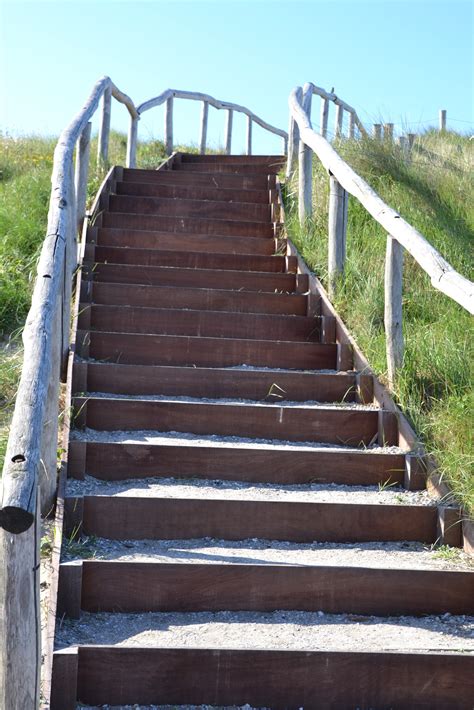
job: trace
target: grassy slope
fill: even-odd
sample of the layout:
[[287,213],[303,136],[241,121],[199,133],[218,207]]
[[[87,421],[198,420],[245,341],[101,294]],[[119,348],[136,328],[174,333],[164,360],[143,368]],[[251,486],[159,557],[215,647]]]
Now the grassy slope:
[[[396,384],[396,395],[400,405],[437,459],[442,471],[468,509],[474,512],[474,479],[472,473],[473,450],[469,424],[473,402],[470,368],[472,343],[471,318],[463,309],[432,287],[428,278],[410,256],[406,254],[404,276],[404,333],[406,349],[403,369]],[[423,234],[459,272],[472,279],[472,250],[474,231],[474,192],[471,178],[473,143],[458,134],[429,132],[417,139],[411,161],[407,161],[396,146],[368,139],[361,142],[343,142],[335,147],[358,173],[362,175],[386,201]],[[347,263],[344,282],[340,285],[334,302],[377,373],[383,378],[386,371],[385,342],[383,323],[385,233],[352,197],[348,214]],[[326,282],[327,264],[327,218],[328,178],[316,158],[314,170],[314,218],[308,228],[301,230],[296,219],[295,183],[286,187],[290,215],[289,231],[308,263]]]

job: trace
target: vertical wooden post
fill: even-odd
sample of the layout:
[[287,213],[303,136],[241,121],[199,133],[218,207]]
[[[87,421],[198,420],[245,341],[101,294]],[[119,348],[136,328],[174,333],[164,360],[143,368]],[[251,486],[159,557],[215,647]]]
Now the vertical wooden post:
[[410,149],[409,146],[409,142],[407,136],[399,136],[398,141],[400,148],[405,159],[406,160],[410,159],[409,158]]
[[108,152],[111,116],[111,87],[109,86],[104,92],[102,100],[102,109],[98,140],[98,152],[97,161],[99,170],[106,170],[108,166]]
[[442,133],[442,131],[446,131],[446,126],[447,112],[444,108],[439,111],[439,129]]
[[165,134],[164,138],[166,155],[170,156],[173,151],[173,95],[167,99],[165,106]]
[[73,175],[73,167],[71,163],[70,173],[66,188],[68,217],[68,232],[65,236],[64,275],[62,295],[62,326],[61,341],[62,345],[61,354],[61,380],[65,382],[66,376],[70,337],[70,321],[72,290],[72,277],[77,265],[78,258],[77,249],[77,221],[75,203],[75,197]]
[[252,155],[252,119],[249,115],[247,118],[247,155]]
[[57,486],[58,446],[59,387],[61,372],[62,341],[61,337],[63,325],[62,321],[61,292],[57,299],[51,337],[51,366],[45,407],[41,440],[41,459],[39,472],[39,477],[41,496],[41,511],[44,516],[49,514],[53,506]]
[[[290,112],[288,135],[288,152],[286,172],[286,178],[289,179],[293,172],[297,158],[299,141],[299,129],[296,122]],[[301,101],[301,89],[298,97]]]
[[0,708],[7,710],[37,710],[40,700],[41,638],[41,621],[39,591],[40,587],[40,558],[39,554],[41,530],[41,518],[39,508],[39,495],[36,490],[36,511],[34,524],[26,531],[20,534],[12,534],[0,528],[0,563],[2,571],[0,578],[0,640]]
[[331,297],[334,295],[338,277],[342,275],[344,270],[346,246],[347,212],[348,197],[347,193],[337,180],[331,175],[330,180],[328,227],[328,281],[329,293]]
[[348,135],[351,140],[355,137],[355,119],[354,114],[353,112],[349,112],[349,120]]
[[199,150],[200,154],[205,154],[206,151],[207,133],[209,103],[205,100],[202,105],[201,120],[200,142],[200,146]]
[[373,138],[377,140],[381,140],[382,132],[382,128],[381,124],[373,124]]
[[126,166],[128,168],[135,168],[136,166],[137,135],[138,131],[138,117],[132,117],[131,115],[130,120],[127,145]]
[[336,104],[335,123],[335,135],[338,139],[342,134],[343,116],[343,108],[340,104]]
[[77,142],[76,149],[75,178],[75,188],[77,215],[77,231],[81,233],[83,221],[85,216],[86,201],[87,195],[87,186],[89,162],[91,127],[91,122],[88,122],[83,130],[81,135]]
[[386,350],[388,378],[391,387],[394,382],[397,369],[401,367],[403,360],[404,344],[402,326],[402,295],[403,273],[403,247],[391,235],[387,235],[385,270],[385,306],[384,319],[386,339]]
[[320,133],[322,137],[327,138],[328,119],[329,109],[329,100],[322,98],[321,100],[320,115]]
[[408,133],[407,135],[409,150],[411,151],[413,147],[416,138],[416,134],[412,133]]
[[282,153],[284,156],[287,155],[288,149],[288,140],[287,136],[283,136],[282,138],[283,146],[283,153]]
[[392,123],[388,123],[384,124],[384,140],[391,141],[393,140],[393,132],[394,124]]
[[226,125],[225,153],[228,155],[231,153],[232,139],[233,112],[232,108],[227,110]]
[[[300,138],[299,145],[299,219],[301,225],[312,215],[312,151],[310,147],[305,145]],[[310,123],[311,113],[312,88],[308,88],[306,84],[303,92],[302,103],[303,109],[307,115]]]

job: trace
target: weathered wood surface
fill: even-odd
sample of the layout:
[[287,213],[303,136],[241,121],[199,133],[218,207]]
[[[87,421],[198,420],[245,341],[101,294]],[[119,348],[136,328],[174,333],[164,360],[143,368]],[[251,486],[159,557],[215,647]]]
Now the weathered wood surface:
[[[312,88],[312,93],[320,96],[323,102],[331,101],[335,104],[337,110],[346,111],[353,116],[354,123],[358,128],[362,135],[367,135],[366,131],[357,114],[354,108],[339,98],[336,94],[327,92],[323,89],[312,84],[310,84]],[[321,118],[321,127],[325,126],[327,129],[327,117],[325,122],[323,119],[323,109],[322,107]],[[322,130],[320,134],[326,137]]]
[[338,278],[343,274],[345,261],[346,247],[347,215],[347,207],[348,197],[347,193],[333,176],[330,176],[329,202],[328,219],[328,270],[329,292],[332,297],[334,295]]
[[126,164],[126,168],[135,168],[136,162],[137,141],[138,125],[138,118],[131,115],[130,120],[127,145]]
[[201,118],[200,143],[200,154],[205,154],[206,150],[207,135],[208,119],[209,103],[207,101],[203,101],[202,107]]
[[445,109],[441,109],[439,112],[439,130],[442,131],[446,131],[446,129],[447,111]]
[[165,121],[164,140],[166,153],[169,157],[173,151],[173,97],[171,96],[166,100],[165,117]]
[[77,143],[76,152],[75,177],[76,206],[77,212],[77,228],[79,233],[81,232],[86,208],[87,186],[89,159],[91,130],[91,122],[88,122],[83,130]]
[[[312,152],[300,137],[298,153],[299,163],[299,170],[298,174],[299,184],[299,197],[298,204],[300,224],[304,224],[307,218],[311,216],[312,212]],[[311,109],[311,101],[312,95],[310,87],[306,84],[303,89],[301,101],[306,115],[310,117]]]
[[327,141],[313,131],[310,121],[302,105],[298,90],[294,90],[290,95],[289,103],[291,112],[298,124],[302,141],[316,153],[326,169],[331,172],[341,185],[351,194],[356,197],[377,222],[409,252],[430,277],[432,285],[460,304],[471,313],[474,313],[474,286],[471,282],[453,269],[424,237],[401,217],[394,209],[390,208],[368,184],[345,162]]
[[247,118],[247,148],[246,153],[248,156],[252,155],[252,119],[249,115]]
[[336,104],[335,118],[334,131],[336,138],[340,138],[342,135],[343,119],[343,115],[344,111],[342,106],[340,104]]
[[231,155],[232,140],[233,118],[233,110],[228,108],[226,116],[225,139],[225,151],[226,155]]
[[105,88],[102,97],[102,105],[101,118],[99,127],[97,163],[99,168],[103,170],[108,168],[108,150],[110,130],[111,112],[111,103],[112,93],[110,83]]
[[401,366],[403,361],[404,343],[402,324],[403,269],[403,247],[394,239],[389,234],[387,238],[384,286],[385,298],[384,319],[386,339],[386,353],[389,383],[393,385],[397,371]]

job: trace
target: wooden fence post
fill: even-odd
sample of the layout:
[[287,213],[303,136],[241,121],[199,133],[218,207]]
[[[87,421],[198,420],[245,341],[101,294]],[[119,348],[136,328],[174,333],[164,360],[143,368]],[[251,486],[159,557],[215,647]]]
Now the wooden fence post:
[[340,104],[336,104],[335,121],[335,137],[340,138],[342,134],[343,116],[343,108]]
[[286,173],[286,177],[288,180],[294,171],[295,164],[297,159],[299,140],[299,129],[297,124],[290,112],[288,135],[288,151]]
[[136,168],[137,135],[138,131],[138,117],[132,117],[131,115],[130,120],[128,138],[127,144],[126,167],[129,168]]
[[167,99],[165,106],[165,133],[164,138],[166,155],[170,156],[173,151],[173,95]]
[[41,459],[39,473],[39,477],[41,497],[41,511],[44,516],[48,515],[53,507],[57,485],[58,448],[59,389],[62,361],[62,341],[61,337],[63,325],[62,320],[63,312],[60,293],[57,300],[51,334],[51,365],[44,414],[41,441]]
[[106,170],[108,166],[108,152],[111,116],[111,99],[112,95],[110,86],[104,90],[102,101],[102,109],[98,140],[98,154],[97,159],[99,172],[101,170]]
[[385,304],[384,319],[386,339],[386,350],[388,378],[391,387],[394,383],[397,369],[401,367],[403,361],[404,345],[402,326],[402,297],[403,275],[403,248],[398,241],[391,236],[387,235],[384,288],[385,286]]
[[327,137],[328,118],[329,112],[329,101],[324,98],[321,99],[320,118],[320,133],[325,140]]
[[77,231],[81,233],[83,221],[85,216],[87,192],[87,186],[89,162],[91,127],[91,122],[88,122],[81,134],[76,146],[75,181],[75,189],[77,213]]
[[443,109],[439,111],[439,131],[446,131],[446,127],[447,111]]
[[226,155],[229,155],[231,153],[232,139],[233,111],[232,108],[227,110],[226,127],[225,150]]
[[384,140],[391,141],[393,140],[393,134],[394,124],[392,123],[388,123],[384,124]]
[[411,151],[413,147],[416,138],[416,134],[412,133],[408,133],[407,135],[409,150]]
[[[306,220],[312,216],[312,149],[308,146],[300,139],[299,144],[299,218],[300,224],[303,224]],[[302,106],[310,122],[311,112],[312,88],[305,86],[302,99]]]
[[77,250],[77,223],[74,186],[73,177],[73,166],[71,165],[67,181],[65,184],[65,190],[67,197],[67,204],[66,208],[68,212],[68,233],[64,235],[65,242],[64,271],[62,295],[62,328],[61,341],[62,345],[61,354],[61,381],[66,382],[68,354],[69,354],[71,301],[72,295],[72,280],[73,274],[77,266],[78,257]]
[[203,101],[202,107],[201,118],[200,144],[199,153],[204,155],[206,151],[207,133],[209,104],[207,101]]
[[345,261],[347,221],[347,214],[348,194],[336,179],[331,175],[330,180],[328,223],[328,288],[330,296],[334,296],[338,278],[343,274]]
[[355,137],[355,119],[354,114],[353,112],[349,112],[349,118],[348,135],[351,140]]
[[252,155],[252,119],[249,115],[247,118],[247,155]]
[[381,124],[373,124],[373,138],[377,140],[381,140],[382,132],[382,128]]

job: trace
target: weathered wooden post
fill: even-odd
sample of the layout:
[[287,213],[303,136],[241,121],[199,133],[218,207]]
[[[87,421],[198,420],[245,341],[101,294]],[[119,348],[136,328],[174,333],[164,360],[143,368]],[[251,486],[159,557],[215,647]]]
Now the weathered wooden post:
[[252,119],[249,115],[247,118],[247,155],[252,155]]
[[401,151],[403,155],[404,159],[408,161],[410,156],[410,151],[409,142],[407,136],[399,136],[398,141]]
[[77,232],[81,232],[86,209],[87,187],[90,148],[91,122],[88,122],[81,134],[76,146],[75,181],[75,189],[77,213]]
[[394,124],[392,123],[385,123],[384,126],[384,140],[391,141],[393,140],[393,134]]
[[165,109],[165,134],[164,138],[166,155],[170,156],[173,151],[173,95],[166,100]]
[[126,167],[129,168],[136,168],[137,135],[138,131],[138,117],[131,116],[130,120],[127,144]]
[[411,151],[413,147],[416,138],[416,134],[412,133],[408,133],[407,135],[409,150]]
[[334,176],[330,175],[329,207],[328,216],[328,288],[330,296],[334,296],[338,278],[343,274],[345,262],[347,222],[347,216],[348,194]]
[[321,99],[320,116],[320,133],[323,138],[327,139],[328,118],[329,112],[329,101],[324,98]]
[[288,151],[286,173],[286,177],[288,180],[294,171],[295,164],[297,159],[299,140],[299,128],[290,111],[288,135]]
[[355,137],[355,117],[353,111],[349,112],[349,116],[348,135],[351,140]]
[[384,288],[385,286],[385,302],[384,319],[386,339],[386,350],[388,378],[391,387],[394,383],[397,369],[401,367],[403,361],[404,345],[402,326],[402,296],[403,274],[403,248],[399,242],[389,234],[387,236]]
[[225,151],[226,155],[228,155],[231,153],[232,139],[233,111],[232,108],[227,110],[226,125]]
[[[41,460],[39,472],[39,478],[41,494],[41,508],[43,515],[49,514],[54,504],[57,485],[58,449],[59,386],[61,377],[62,359],[62,340],[61,336],[63,327],[62,317],[63,313],[70,313],[70,309],[62,309],[61,292],[57,296],[53,317],[51,336],[51,360],[49,380],[46,398],[41,443]],[[67,273],[65,269],[64,274],[67,279]]]
[[[312,150],[300,138],[299,145],[299,219],[301,225],[312,215]],[[302,96],[302,106],[304,111],[307,115],[310,123],[311,111],[312,89],[311,85],[305,84]]]
[[207,133],[209,104],[207,101],[203,101],[202,107],[201,118],[200,142],[199,153],[204,155],[206,151]]
[[381,140],[382,134],[382,128],[381,124],[373,124],[373,138],[377,140]]
[[340,104],[336,104],[335,121],[335,137],[340,138],[342,134],[343,116],[343,108]]
[[102,99],[102,108],[98,139],[98,152],[97,161],[99,170],[106,170],[108,166],[108,151],[110,130],[111,112],[111,103],[112,91],[109,85],[104,91]]
[[445,109],[441,109],[439,112],[439,131],[441,132],[446,131],[446,129],[447,111]]

